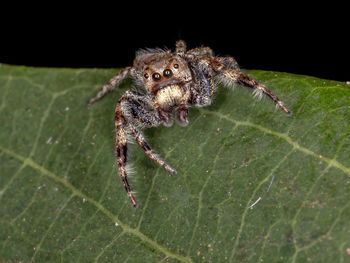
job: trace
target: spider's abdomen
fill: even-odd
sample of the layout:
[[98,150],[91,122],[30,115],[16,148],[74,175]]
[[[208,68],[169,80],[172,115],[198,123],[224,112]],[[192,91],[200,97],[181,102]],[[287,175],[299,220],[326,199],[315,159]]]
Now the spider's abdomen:
[[182,88],[178,85],[169,85],[157,91],[155,98],[156,103],[163,109],[166,110],[176,106],[180,104],[180,102],[184,95],[184,92]]

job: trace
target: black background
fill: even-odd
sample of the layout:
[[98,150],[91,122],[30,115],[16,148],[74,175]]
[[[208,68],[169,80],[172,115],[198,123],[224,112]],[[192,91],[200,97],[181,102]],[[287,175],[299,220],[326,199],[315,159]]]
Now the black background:
[[205,45],[211,47],[218,55],[233,55],[243,69],[260,69],[295,73],[342,81],[350,81],[349,50],[350,23],[345,7],[313,6],[308,8],[300,4],[290,5],[286,3],[261,8],[253,4],[238,6],[220,5],[218,10],[206,5],[189,8],[180,3],[170,9],[166,7],[158,9],[153,8],[166,4],[151,2],[151,6],[139,7],[137,3],[133,3],[134,7],[108,6],[82,6],[75,8],[68,6],[56,6],[34,12],[21,8],[22,12],[17,11],[2,21],[2,38],[0,42],[0,62],[10,64],[49,67],[88,67],[107,68],[124,67],[132,64],[135,52],[138,48],[167,47],[173,49],[176,40],[180,38],[186,40],[189,48]]

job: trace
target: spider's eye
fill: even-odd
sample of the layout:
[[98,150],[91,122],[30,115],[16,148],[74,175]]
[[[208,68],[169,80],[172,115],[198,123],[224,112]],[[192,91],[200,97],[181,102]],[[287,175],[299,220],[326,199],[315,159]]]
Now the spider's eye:
[[161,75],[158,73],[154,73],[152,76],[153,80],[159,81],[161,79]]
[[146,73],[144,73],[144,78],[148,79],[149,77],[150,76]]
[[173,73],[172,72],[170,69],[165,69],[163,73],[163,75],[167,78],[171,77]]
[[175,64],[173,65],[175,69],[178,69],[179,67],[179,65],[177,64]]

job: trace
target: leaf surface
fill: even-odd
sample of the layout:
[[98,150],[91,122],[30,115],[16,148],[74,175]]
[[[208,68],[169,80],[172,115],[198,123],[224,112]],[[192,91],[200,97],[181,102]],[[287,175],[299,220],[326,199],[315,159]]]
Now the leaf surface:
[[129,183],[136,192],[140,208],[132,209],[115,167],[113,118],[116,101],[132,84],[128,80],[116,91],[88,108],[87,101],[114,74],[115,70],[85,69],[57,69],[33,68],[1,65],[0,70],[0,258],[0,262],[343,262],[350,259],[346,252],[350,245],[350,104],[350,87],[343,83],[283,73],[250,70],[246,72],[268,86],[294,112],[290,118],[277,109],[269,99],[254,100],[250,92],[239,86],[234,91],[224,88],[219,89],[212,106],[204,108],[191,108],[189,113],[190,123],[186,128],[178,126],[153,128],[143,131],[154,149],[178,170],[179,176],[172,176],[149,160],[136,144],[130,145],[132,152],[130,158],[135,172]]

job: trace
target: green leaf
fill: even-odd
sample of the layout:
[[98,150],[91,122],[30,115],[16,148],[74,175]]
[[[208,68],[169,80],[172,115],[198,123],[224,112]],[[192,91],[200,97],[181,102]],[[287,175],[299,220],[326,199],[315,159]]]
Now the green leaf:
[[350,233],[350,105],[350,87],[343,83],[283,73],[250,70],[246,72],[268,86],[294,112],[291,117],[276,109],[269,99],[255,100],[249,91],[241,87],[232,90],[220,88],[212,106],[204,108],[190,108],[190,124],[185,128],[178,126],[147,129],[145,134],[153,148],[179,171],[179,176],[170,176],[147,157],[135,143],[131,145],[131,159],[135,172],[130,181],[132,188],[137,191],[138,209],[132,209],[115,167],[114,146],[114,107],[117,100],[132,84],[129,80],[117,90],[89,108],[87,102],[109,78],[115,74],[115,70],[31,68],[1,65],[0,70],[0,210],[0,262],[7,262],[344,262],[349,261]]

